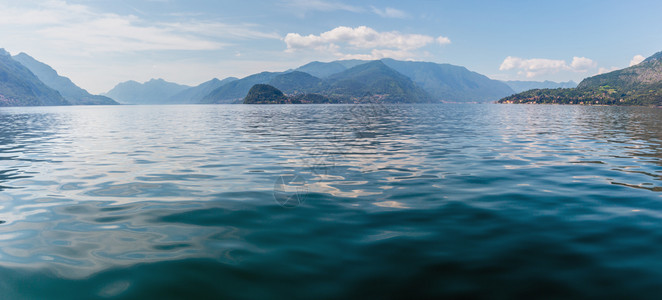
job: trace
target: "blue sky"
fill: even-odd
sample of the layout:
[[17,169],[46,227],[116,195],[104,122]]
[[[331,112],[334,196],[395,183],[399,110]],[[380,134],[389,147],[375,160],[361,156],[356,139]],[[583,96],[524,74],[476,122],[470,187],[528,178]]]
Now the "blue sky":
[[292,0],[256,1],[150,0],[135,1],[121,0],[24,0],[20,1],[0,0],[0,46],[13,54],[25,52],[50,65],[82,87],[94,93],[106,92],[119,82],[130,80],[143,82],[155,77],[193,86],[213,78],[241,77],[262,71],[283,71],[315,60],[322,61],[355,58],[368,59],[391,58],[455,64],[499,80],[576,81],[609,70],[626,67],[662,49],[662,1],[564,1],[360,1]]

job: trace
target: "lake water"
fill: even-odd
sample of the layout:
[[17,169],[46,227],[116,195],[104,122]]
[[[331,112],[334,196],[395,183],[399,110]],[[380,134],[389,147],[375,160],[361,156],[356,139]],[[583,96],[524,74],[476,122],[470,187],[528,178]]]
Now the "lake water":
[[174,298],[282,299],[403,298],[441,297],[662,298],[662,110],[653,108],[503,105],[284,105],[278,106],[200,105],[196,106],[142,106],[1,108],[0,118],[0,299]]

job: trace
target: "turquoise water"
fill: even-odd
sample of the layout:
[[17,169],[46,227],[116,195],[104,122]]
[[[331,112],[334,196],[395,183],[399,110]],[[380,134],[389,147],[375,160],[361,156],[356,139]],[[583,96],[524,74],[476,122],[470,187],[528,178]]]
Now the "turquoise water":
[[662,286],[662,110],[649,108],[503,105],[424,105],[402,106],[307,105],[295,106],[202,105],[190,106],[0,108],[0,299],[226,298],[235,299],[423,298],[428,297],[484,298],[539,297],[661,298]]

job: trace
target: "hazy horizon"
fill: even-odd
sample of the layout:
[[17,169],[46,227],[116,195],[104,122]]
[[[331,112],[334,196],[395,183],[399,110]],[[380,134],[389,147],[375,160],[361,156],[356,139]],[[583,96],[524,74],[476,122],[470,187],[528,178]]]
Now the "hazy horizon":
[[284,71],[314,61],[330,61],[342,59],[375,59],[388,58],[446,63],[462,66],[496,80],[554,81],[558,82],[575,81],[603,72],[626,67],[662,49],[662,25],[657,14],[662,4],[646,0],[625,3],[600,1],[533,3],[521,2],[497,3],[474,1],[417,1],[404,3],[393,1],[314,1],[284,0],[265,3],[250,1],[229,4],[212,1],[151,0],[135,1],[111,1],[57,0],[39,1],[30,0],[13,3],[0,0],[0,34],[4,37],[1,46],[13,55],[24,52],[49,65],[84,89],[96,94],[106,93],[118,83],[130,80],[142,82],[155,78],[192,86],[214,78],[241,77],[264,71]]

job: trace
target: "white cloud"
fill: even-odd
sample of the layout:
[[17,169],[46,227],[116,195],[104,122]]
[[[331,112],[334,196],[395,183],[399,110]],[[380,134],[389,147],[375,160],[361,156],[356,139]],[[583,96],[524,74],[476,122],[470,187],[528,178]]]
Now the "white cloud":
[[383,17],[390,18],[402,18],[400,19],[408,18],[409,16],[406,12],[393,8],[389,7],[383,8],[385,9],[380,9],[375,7],[371,7],[373,12],[378,15]]
[[499,69],[504,70],[518,69],[526,72],[526,76],[529,78],[544,74],[553,73],[557,72],[567,67],[566,61],[560,60],[540,59],[536,58],[532,59],[523,59],[521,58],[508,56],[502,63]]
[[596,63],[592,60],[585,57],[573,57],[573,59],[570,65],[570,68],[578,72],[584,72],[588,70],[589,69],[597,67],[597,63]]
[[540,75],[551,74],[563,71],[586,72],[590,69],[594,68],[598,65],[593,60],[583,57],[574,57],[570,64],[563,60],[542,59],[542,58],[525,59],[517,57],[508,56],[502,63],[499,70],[519,70],[519,74],[525,74],[529,78],[536,77]]
[[447,37],[439,36],[436,40],[439,44],[443,45],[450,44],[451,42],[451,40]]
[[645,60],[645,57],[641,55],[635,55],[630,62],[629,66],[633,66],[638,64]]
[[[312,34],[305,36],[295,33],[288,33],[283,40],[284,40],[287,46],[287,52],[294,52],[300,50],[314,50],[327,52],[339,57],[350,57],[368,59],[375,59],[387,57],[399,58],[412,57],[413,53],[411,51],[425,47],[437,41],[441,44],[447,44],[451,41],[445,37],[440,37],[436,38],[430,36],[418,34],[403,34],[397,31],[385,32],[379,32],[369,27],[361,26],[354,28],[341,26],[315,36]],[[364,53],[356,54],[346,54],[347,51],[365,50],[366,48],[371,50],[369,54]]]
[[408,60],[415,56],[415,54],[411,52],[402,50],[377,49],[376,49],[374,49],[368,54],[338,54],[337,56],[342,59],[348,59],[371,60],[377,60],[385,58],[389,58],[401,60]]
[[218,22],[193,21],[157,23],[147,21],[136,16],[97,12],[86,6],[54,0],[39,2],[29,0],[19,5],[0,4],[0,33],[5,32],[18,35],[21,31],[26,32],[19,38],[27,43],[39,43],[44,46],[57,48],[63,51],[85,55],[92,55],[99,52],[115,52],[165,50],[214,50],[224,48],[228,43],[224,40],[242,38],[281,38],[276,34],[262,32],[252,29],[256,27],[249,24],[231,25]]
[[611,72],[619,69],[620,68],[616,67],[613,66],[609,68],[601,67],[599,68],[597,73],[595,74],[598,75]]

